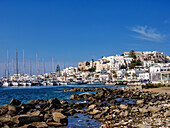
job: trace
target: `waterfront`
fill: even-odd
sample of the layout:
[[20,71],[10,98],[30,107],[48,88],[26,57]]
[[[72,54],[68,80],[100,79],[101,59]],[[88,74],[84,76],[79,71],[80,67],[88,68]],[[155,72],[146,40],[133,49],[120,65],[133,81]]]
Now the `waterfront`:
[[[68,91],[64,92],[62,91],[71,89],[71,87],[90,87],[102,87],[115,88],[115,85],[74,85],[69,85],[67,86],[43,86],[33,87],[35,86],[29,87],[0,87],[0,105],[7,104],[11,101],[12,98],[18,99],[19,100],[23,102],[21,103],[26,103],[30,101],[30,100],[41,99],[45,99],[58,98],[60,100],[62,99],[69,100],[70,95],[73,94],[78,94],[81,92],[72,92]],[[125,87],[125,85],[119,85],[119,87]]]
[[[0,87],[0,105],[9,104],[9,103],[13,97],[14,98],[20,100],[23,104],[27,103],[31,100],[40,99],[45,99],[58,98],[59,100],[64,99],[64,100],[72,102],[70,99],[70,95],[73,94],[79,94],[84,92],[77,92],[69,91],[72,87],[77,88],[81,87],[86,88],[100,87],[113,88],[117,88],[117,86],[113,85],[82,85],[76,86],[72,85],[68,86],[70,85],[66,86],[50,86],[28,87]],[[93,128],[94,127],[98,127],[102,124],[94,119],[90,119],[88,115],[84,116],[84,114],[76,114],[73,116],[69,116],[68,119],[68,123],[67,127],[89,127]],[[119,87],[125,87],[125,85],[119,85]],[[75,118],[75,116],[78,116],[78,118]],[[65,91],[65,92],[62,91],[66,90]]]

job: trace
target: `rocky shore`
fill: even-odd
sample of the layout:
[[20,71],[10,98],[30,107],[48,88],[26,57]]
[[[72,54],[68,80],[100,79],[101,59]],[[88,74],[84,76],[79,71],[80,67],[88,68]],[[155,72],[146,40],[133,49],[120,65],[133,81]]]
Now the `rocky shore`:
[[[21,127],[22,128],[39,128],[54,127],[67,126],[68,122],[68,116],[72,116],[75,114],[79,113],[90,116],[88,117],[102,123],[101,128],[110,127],[137,127],[141,128],[148,127],[170,127],[170,96],[166,94],[162,94],[154,92],[143,91],[137,88],[120,88],[116,89],[102,88],[94,88],[90,89],[82,88],[73,88],[68,91],[81,92],[85,92],[80,94],[73,94],[70,96],[70,100],[74,100],[74,102],[68,102],[63,100],[59,101],[57,98],[48,100],[41,100],[39,99],[30,101],[28,104],[22,104],[20,100],[12,99],[10,103],[2,106],[0,106],[0,127],[9,128]],[[91,91],[94,93],[89,93]]]

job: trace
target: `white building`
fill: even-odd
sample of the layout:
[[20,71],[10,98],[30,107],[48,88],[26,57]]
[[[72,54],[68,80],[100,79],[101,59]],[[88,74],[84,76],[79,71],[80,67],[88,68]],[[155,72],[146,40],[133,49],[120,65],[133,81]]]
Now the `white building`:
[[149,81],[150,79],[150,74],[148,73],[139,73],[139,75],[138,79],[144,81]]

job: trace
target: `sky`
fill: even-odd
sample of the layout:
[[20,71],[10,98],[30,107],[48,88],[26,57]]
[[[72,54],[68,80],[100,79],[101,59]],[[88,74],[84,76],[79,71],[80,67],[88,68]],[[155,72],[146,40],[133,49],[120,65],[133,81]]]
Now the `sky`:
[[104,56],[110,56],[123,53],[123,52],[132,50],[139,51],[156,51],[163,52],[167,55],[170,55],[170,7],[170,0],[118,0],[120,1],[112,0],[38,0],[1,0],[0,3],[0,68],[0,74],[3,75],[4,73],[7,51],[8,51],[10,70],[12,70],[12,59],[15,63],[15,51],[18,50],[18,54],[20,66],[20,72],[22,72],[22,58],[23,50],[24,48],[25,57],[26,71],[29,72],[29,61],[31,60],[33,69],[33,73],[36,73],[35,68],[36,54],[38,54],[38,58],[40,65],[41,73],[42,71],[42,61],[44,57],[47,72],[53,69],[51,62],[53,57],[54,65],[60,64],[61,67],[76,66],[79,61],[91,60],[92,59],[96,60]]

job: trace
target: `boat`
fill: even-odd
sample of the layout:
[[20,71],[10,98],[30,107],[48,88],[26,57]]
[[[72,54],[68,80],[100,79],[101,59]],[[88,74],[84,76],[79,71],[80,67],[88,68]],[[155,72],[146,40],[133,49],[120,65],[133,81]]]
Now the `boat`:
[[95,82],[91,81],[86,84],[91,85],[103,85],[105,83],[99,82]]

